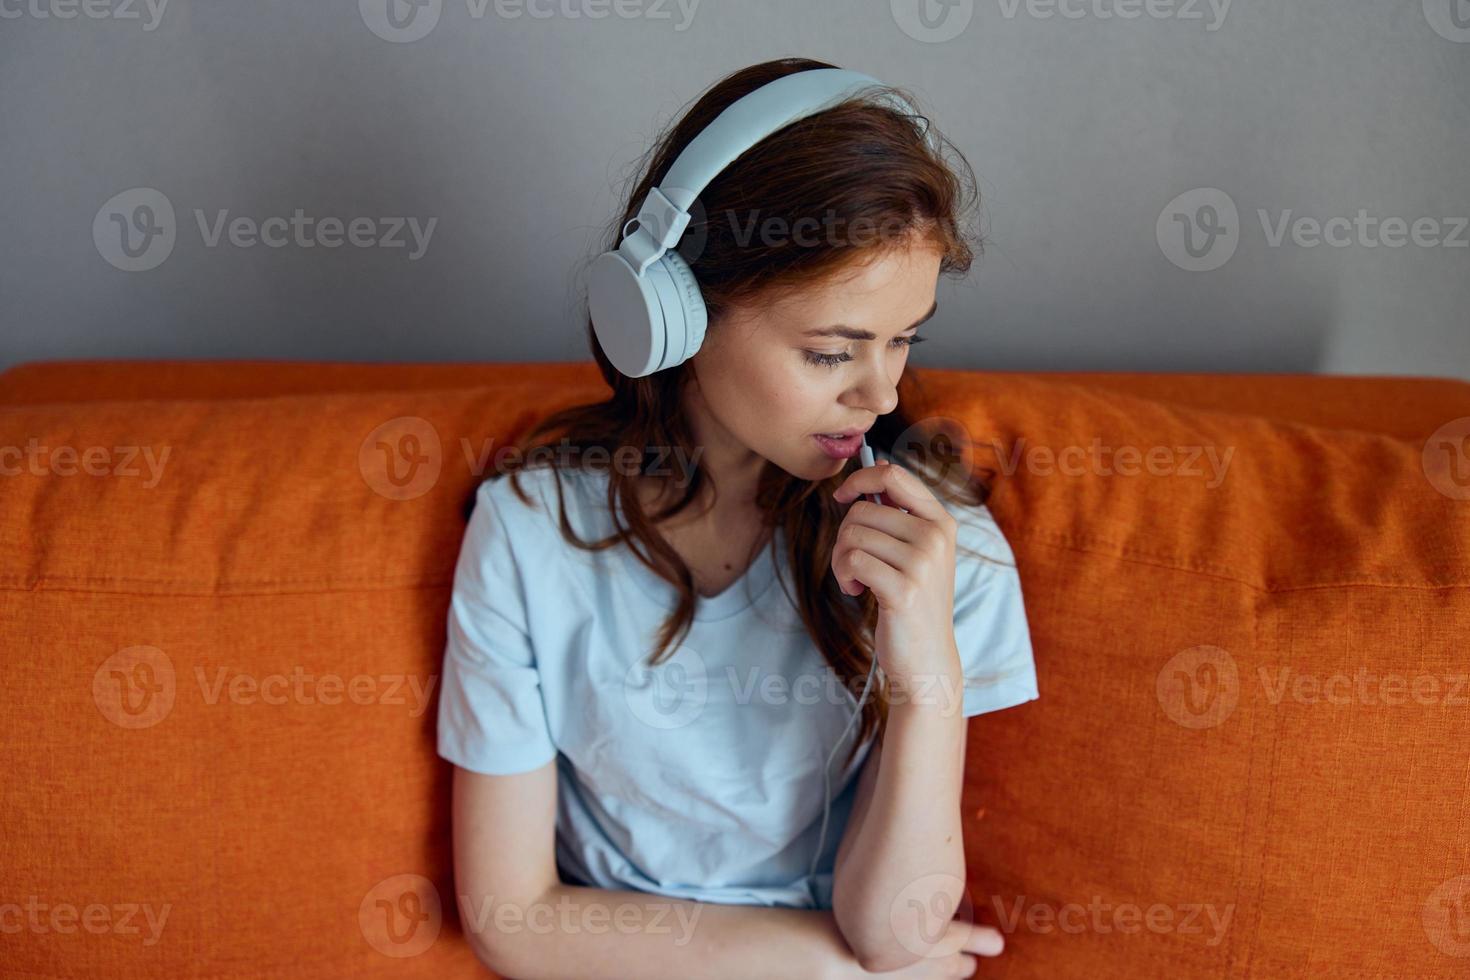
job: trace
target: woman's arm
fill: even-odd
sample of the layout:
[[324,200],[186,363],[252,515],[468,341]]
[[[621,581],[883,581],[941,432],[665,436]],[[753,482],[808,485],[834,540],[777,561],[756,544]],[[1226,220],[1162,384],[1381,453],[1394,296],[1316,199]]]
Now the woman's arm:
[[530,903],[505,903],[498,895],[485,898],[459,897],[461,920],[483,962],[498,974],[518,980],[626,980],[629,976],[656,980],[684,980],[689,977],[809,980],[862,975],[829,911],[704,903],[644,893],[558,884]]
[[834,915],[847,942],[862,965],[872,972],[891,971],[915,962],[935,949],[959,904],[965,888],[965,864],[960,813],[967,722],[957,702],[963,678],[957,673],[940,679],[930,697],[917,690],[897,698],[890,708],[886,734],[865,764],[852,813],[837,855],[833,883]]
[[566,885],[559,878],[554,857],[557,775],[554,761],[535,769],[514,775],[486,775],[455,766],[452,797],[455,902],[466,937],[480,960],[497,973],[512,978],[609,978],[764,977],[821,980],[863,975],[829,911],[702,903],[641,892]]
[[[886,460],[852,471],[832,496],[840,504],[852,501],[834,545],[832,568],[844,593],[856,595],[870,588],[879,608],[874,634],[874,653],[893,686],[882,759],[855,837],[834,869],[834,914],[850,947],[868,970],[891,970],[935,956],[965,892],[965,863],[959,811],[964,761],[963,673],[953,626],[958,522],[917,475]],[[859,497],[880,494],[881,504]]]

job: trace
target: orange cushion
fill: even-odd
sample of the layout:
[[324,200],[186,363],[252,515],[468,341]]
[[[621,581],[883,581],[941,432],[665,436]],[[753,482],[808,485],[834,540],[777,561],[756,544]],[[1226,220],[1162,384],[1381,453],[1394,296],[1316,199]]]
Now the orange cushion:
[[[40,923],[5,937],[6,969],[20,975],[437,976],[474,967],[456,912],[448,831],[449,767],[435,756],[434,725],[448,591],[467,504],[494,451],[539,415],[602,393],[591,365],[465,365],[462,373],[280,367],[287,390],[269,387],[267,370],[210,368],[206,384],[173,366],[112,364],[110,389],[96,367],[50,368],[49,389],[25,391],[25,370],[0,375],[0,447],[72,447],[76,460],[33,453],[39,471],[0,476],[0,609],[10,696],[0,701],[9,772],[0,782],[2,903],[34,895]],[[1004,969],[1009,976],[1462,975],[1466,938],[1456,931],[1455,902],[1470,903],[1470,798],[1464,778],[1470,714],[1451,691],[1470,626],[1470,508],[1424,441],[1441,424],[1470,415],[1470,384],[1400,380],[1348,379],[1355,395],[1317,410],[1353,428],[1264,419],[1225,394],[1209,405],[1209,380],[1149,399],[1061,376],[931,371],[925,412],[954,418],[978,445],[971,463],[996,474],[990,507],[1016,550],[1040,674],[1040,700],[972,721],[964,806],[974,916],[1012,928]],[[1439,685],[1437,696],[1385,706],[1341,685],[1361,671]],[[1279,378],[1245,401],[1302,411],[1303,378]],[[1094,439],[1112,465],[1121,446],[1139,451],[1136,476],[1088,459]],[[1066,451],[1064,472],[1034,450]]]

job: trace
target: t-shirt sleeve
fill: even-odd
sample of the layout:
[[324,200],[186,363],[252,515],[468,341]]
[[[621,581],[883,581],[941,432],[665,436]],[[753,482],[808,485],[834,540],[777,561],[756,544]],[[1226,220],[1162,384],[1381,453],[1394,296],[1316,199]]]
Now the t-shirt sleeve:
[[[449,606],[437,728],[438,755],[463,768],[485,774],[504,775],[537,769],[555,757],[556,749],[549,733],[534,649],[528,632],[525,588],[500,503],[501,495],[492,488],[509,481],[509,475],[481,484],[466,527],[456,567]],[[515,496],[506,485],[505,494]]]
[[[955,639],[964,674],[963,715],[968,717],[1021,704],[1039,697],[1031,640],[1019,575],[1012,550],[987,507],[945,502],[957,522],[955,592],[953,606]],[[987,559],[978,558],[966,551],[983,553]]]

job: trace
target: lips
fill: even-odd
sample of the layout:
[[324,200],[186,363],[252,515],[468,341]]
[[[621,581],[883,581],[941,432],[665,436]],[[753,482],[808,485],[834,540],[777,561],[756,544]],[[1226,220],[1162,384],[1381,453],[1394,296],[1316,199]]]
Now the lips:
[[838,440],[826,435],[816,434],[813,438],[825,454],[836,459],[844,459],[853,457],[859,453],[862,441],[859,435],[852,435]]
[[846,429],[823,433],[818,434],[834,439],[843,439],[862,434],[866,432],[871,427],[851,427]]

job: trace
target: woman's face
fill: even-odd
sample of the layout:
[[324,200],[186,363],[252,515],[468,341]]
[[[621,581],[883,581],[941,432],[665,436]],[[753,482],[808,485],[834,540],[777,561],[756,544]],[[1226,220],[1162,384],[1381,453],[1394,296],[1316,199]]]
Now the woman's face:
[[[712,327],[692,361],[697,381],[691,385],[690,410],[697,440],[705,449],[703,463],[722,485],[751,489],[766,459],[798,479],[823,480],[841,472],[847,460],[827,455],[815,435],[867,427],[897,406],[897,386],[907,362],[909,341],[934,310],[942,254],[936,245],[919,240],[868,260],[833,280],[778,303],[734,311]],[[858,339],[820,331],[836,328],[871,334],[873,339]]]

